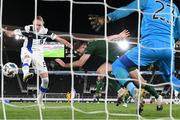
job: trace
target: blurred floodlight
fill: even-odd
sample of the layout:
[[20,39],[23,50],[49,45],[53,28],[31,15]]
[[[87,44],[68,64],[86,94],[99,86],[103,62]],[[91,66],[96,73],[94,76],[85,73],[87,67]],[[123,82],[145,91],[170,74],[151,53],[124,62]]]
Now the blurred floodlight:
[[15,39],[18,40],[20,39],[20,35],[15,35]]
[[123,50],[127,50],[129,48],[129,44],[127,40],[123,39],[125,40],[118,41],[118,43],[117,43],[119,47]]

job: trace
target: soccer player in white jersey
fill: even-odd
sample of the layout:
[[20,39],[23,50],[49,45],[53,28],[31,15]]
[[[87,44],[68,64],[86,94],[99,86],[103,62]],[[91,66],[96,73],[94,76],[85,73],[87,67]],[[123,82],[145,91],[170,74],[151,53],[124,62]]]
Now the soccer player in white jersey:
[[43,105],[43,101],[42,100],[43,96],[47,90],[49,81],[47,68],[44,60],[43,51],[43,44],[44,44],[46,39],[49,38],[53,40],[55,40],[66,45],[67,47],[71,47],[71,44],[67,41],[61,38],[57,35],[48,31],[48,29],[44,27],[44,21],[42,17],[41,16],[37,16],[33,21],[33,23],[32,25],[28,25],[24,27],[24,30],[16,29],[14,31],[10,31],[3,29],[4,34],[8,37],[23,36],[25,37],[24,43],[22,48],[21,49],[21,58],[23,65],[22,64],[23,77],[23,81],[28,82],[26,81],[32,77],[33,77],[33,73],[30,73],[29,71],[29,67],[32,61],[33,64],[36,68],[40,75],[42,81],[40,87],[40,91],[38,97],[38,101],[39,105]]

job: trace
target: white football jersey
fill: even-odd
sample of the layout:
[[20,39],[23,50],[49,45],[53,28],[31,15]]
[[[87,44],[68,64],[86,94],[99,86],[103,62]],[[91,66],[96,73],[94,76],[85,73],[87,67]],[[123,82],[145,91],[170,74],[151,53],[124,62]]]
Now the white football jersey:
[[48,31],[48,29],[43,27],[39,32],[35,33],[35,29],[34,29],[33,25],[28,25],[26,26],[25,26],[23,30],[19,29],[14,30],[15,35],[18,35],[25,36],[25,38],[24,42],[23,47],[28,49],[28,51],[32,53],[34,51],[43,51],[43,45],[45,42],[47,38],[49,38],[53,40],[56,38],[56,34],[52,33],[53,32]]

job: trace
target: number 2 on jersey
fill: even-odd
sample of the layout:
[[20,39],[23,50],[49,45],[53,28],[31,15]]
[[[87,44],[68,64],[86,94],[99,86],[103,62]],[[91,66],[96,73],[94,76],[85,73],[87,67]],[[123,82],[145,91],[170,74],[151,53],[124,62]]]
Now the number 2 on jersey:
[[[153,15],[153,19],[158,19],[164,21],[162,22],[166,22],[170,24],[171,22],[171,20],[170,20],[165,17],[159,15],[161,11],[162,12],[165,8],[165,7],[169,7],[171,10],[171,6],[168,4],[165,5],[164,3],[158,0],[156,2],[161,4],[161,6]],[[172,15],[174,16],[174,8],[172,8]],[[172,22],[173,20],[174,22],[174,17],[173,18]],[[169,13],[164,13],[167,14]]]

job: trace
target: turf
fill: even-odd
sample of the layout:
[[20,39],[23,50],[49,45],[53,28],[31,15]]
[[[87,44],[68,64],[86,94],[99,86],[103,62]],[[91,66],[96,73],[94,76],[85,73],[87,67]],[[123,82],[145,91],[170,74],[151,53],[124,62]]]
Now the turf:
[[[117,107],[114,103],[108,103],[106,108],[104,103],[74,103],[74,112],[73,111],[72,113],[71,104],[69,103],[57,103],[53,102],[55,103],[47,103],[45,104],[46,108],[42,110],[42,116],[44,120],[51,119],[56,120],[67,120],[71,119],[80,120],[104,120],[108,117],[109,120],[121,119],[126,120],[134,120],[139,119],[135,116],[136,112],[136,105],[134,104],[128,104],[128,108],[125,108],[121,106],[121,105]],[[14,105],[14,108],[13,106],[5,105],[6,115],[7,119],[14,119],[21,120],[28,119],[26,120],[40,119],[40,114],[38,106],[28,107],[29,106],[36,104],[32,102],[26,103],[28,102],[21,103],[17,103],[13,102],[9,105]],[[150,104],[145,104],[143,113],[141,117],[145,119],[160,119],[160,118],[164,120],[166,119],[170,119],[170,109],[169,105],[164,105],[164,107],[163,111],[156,111],[156,105]],[[180,109],[180,105],[173,105],[172,110],[172,116],[176,119],[180,119],[180,114],[178,113]],[[0,110],[0,119],[4,119],[3,114],[2,105],[1,103]],[[107,115],[105,111],[108,111],[109,115]],[[131,116],[127,116],[128,114],[132,114]],[[75,117],[71,117],[73,116],[73,112]]]

